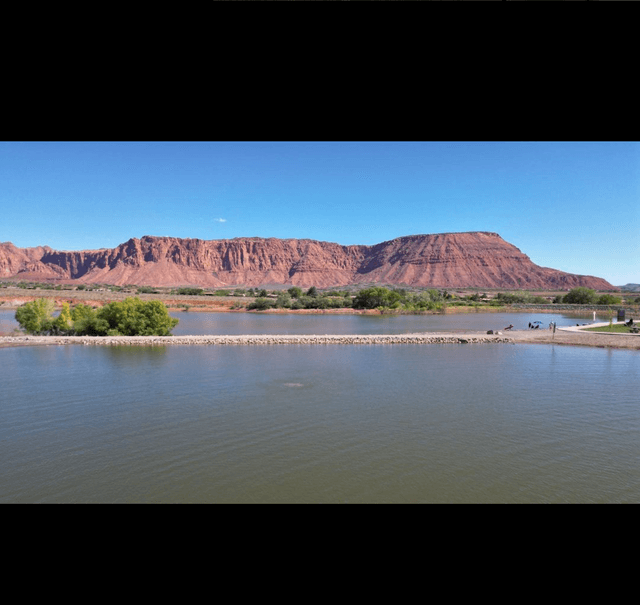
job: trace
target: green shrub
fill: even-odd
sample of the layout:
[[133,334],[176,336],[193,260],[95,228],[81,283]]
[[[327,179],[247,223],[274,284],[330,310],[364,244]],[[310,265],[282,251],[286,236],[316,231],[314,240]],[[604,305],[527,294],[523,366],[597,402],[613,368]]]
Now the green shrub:
[[578,287],[569,291],[564,297],[564,303],[571,304],[594,304],[596,300],[596,294],[594,290],[584,287]]
[[81,335],[98,336],[106,334],[108,326],[106,321],[98,318],[96,310],[87,305],[80,303],[74,307],[71,313],[73,324],[72,334]]
[[98,318],[107,322],[109,327],[107,334],[132,336],[137,335],[156,335],[161,336],[170,335],[170,331],[178,324],[179,320],[170,317],[166,307],[162,302],[157,300],[143,301],[137,298],[127,298],[123,301],[110,303],[102,307],[97,313]]
[[40,298],[34,301],[26,303],[16,310],[15,317],[21,328],[30,334],[40,334],[49,333],[53,326],[53,319],[52,315],[54,308],[54,303],[52,299]]
[[597,300],[597,304],[602,305],[615,305],[621,303],[621,298],[614,296],[610,294],[602,294]]
[[329,298],[324,297],[308,297],[306,307],[311,309],[315,308],[316,309],[325,309],[330,308]]
[[401,300],[402,296],[401,292],[389,290],[383,287],[373,287],[359,291],[352,303],[354,308],[369,309],[374,309],[380,307],[390,307]]
[[54,307],[52,300],[42,298],[30,303],[25,304],[16,311],[16,318],[22,329],[31,334],[53,334],[102,336],[107,335],[156,335],[161,336],[170,335],[170,331],[178,324],[179,320],[171,318],[164,304],[157,300],[144,302],[137,298],[128,298],[123,301],[109,303],[97,311],[82,303],[70,310],[68,303],[65,303],[59,317],[54,319],[52,315]]
[[254,310],[261,311],[269,309],[274,307],[276,303],[272,300],[264,297],[255,298],[257,299],[245,307],[249,310]]
[[523,293],[505,293],[501,292],[496,295],[496,300],[508,304],[528,303],[529,298],[528,294]]
[[292,298],[288,292],[282,292],[278,295],[274,305],[277,308],[291,308]]

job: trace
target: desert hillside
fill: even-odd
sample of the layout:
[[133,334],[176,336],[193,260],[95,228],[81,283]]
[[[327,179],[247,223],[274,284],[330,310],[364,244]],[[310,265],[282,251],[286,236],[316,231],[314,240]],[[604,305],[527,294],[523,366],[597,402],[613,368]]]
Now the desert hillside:
[[525,254],[495,233],[482,232],[406,236],[371,246],[356,245],[348,246],[306,239],[238,238],[227,240],[208,240],[147,236],[130,240],[112,249],[77,251],[56,251],[46,246],[20,249],[8,242],[0,244],[0,278],[33,281],[51,280],[124,285],[221,287],[226,286],[253,287],[268,284],[327,287],[369,283],[400,284],[422,287],[464,287],[526,289],[568,289],[580,286],[601,290],[617,289],[602,278],[572,274],[535,265]]

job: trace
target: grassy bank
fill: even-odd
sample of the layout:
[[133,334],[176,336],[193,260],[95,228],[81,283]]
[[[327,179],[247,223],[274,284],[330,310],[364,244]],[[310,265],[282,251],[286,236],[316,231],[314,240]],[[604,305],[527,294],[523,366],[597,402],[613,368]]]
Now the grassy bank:
[[[585,328],[584,331],[597,332],[614,333],[618,333],[627,334],[634,333],[631,328],[623,323],[614,323],[610,326],[603,326],[592,328]],[[637,324],[633,328],[637,330],[638,326]]]

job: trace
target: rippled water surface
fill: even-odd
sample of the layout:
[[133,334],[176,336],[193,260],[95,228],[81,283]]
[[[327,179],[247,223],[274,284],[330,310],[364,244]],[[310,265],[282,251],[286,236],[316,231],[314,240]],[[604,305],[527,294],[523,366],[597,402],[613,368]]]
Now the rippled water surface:
[[[566,314],[492,313],[473,313],[438,315],[407,315],[395,316],[387,315],[311,314],[306,315],[290,314],[230,313],[182,313],[171,313],[181,321],[173,331],[174,335],[218,334],[224,335],[237,334],[388,334],[443,331],[484,330],[500,330],[511,324],[517,329],[527,329],[529,321],[542,321],[542,327],[548,327],[550,322],[556,321],[558,326],[566,326],[593,322],[593,314],[571,315]],[[603,319],[597,317],[598,321],[607,321],[608,317]]]
[[[203,335],[216,334],[225,335],[248,334],[388,334],[443,331],[484,330],[500,330],[511,324],[517,329],[526,329],[531,321],[541,321],[543,329],[554,320],[559,327],[593,322],[593,313],[574,314],[558,313],[473,313],[438,315],[409,315],[397,316],[383,315],[311,314],[223,313],[179,312],[170,314],[180,321],[172,333],[176,335]],[[7,332],[19,327],[14,318],[16,310],[0,310],[0,333]],[[608,316],[597,316],[597,321],[608,321]]]
[[56,346],[0,349],[0,502],[328,502],[640,502],[640,355],[637,351],[542,345],[350,345],[106,347]]

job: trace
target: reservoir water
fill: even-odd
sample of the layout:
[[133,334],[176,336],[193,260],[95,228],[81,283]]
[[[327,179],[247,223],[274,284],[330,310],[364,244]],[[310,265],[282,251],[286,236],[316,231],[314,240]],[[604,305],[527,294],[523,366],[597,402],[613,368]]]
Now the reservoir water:
[[[0,502],[180,502],[315,503],[636,502],[640,501],[640,351],[547,345],[478,345],[343,345],[106,347],[59,346],[0,348]],[[502,328],[510,323],[523,328],[535,317],[523,314],[477,314],[440,316],[374,317],[377,323],[360,316],[179,313],[181,334],[387,333]],[[558,314],[558,324],[585,323],[589,320]],[[0,331],[13,329],[3,310],[0,314]],[[550,314],[534,316],[548,325]]]
[[[470,330],[500,330],[513,323],[515,329],[526,329],[530,321],[542,321],[541,328],[546,328],[550,322],[555,321],[558,327],[593,322],[593,314],[589,312],[580,314],[552,313],[470,313],[439,315],[399,315],[306,314],[231,313],[171,312],[171,316],[180,320],[178,326],[171,332],[175,335],[189,335],[212,334],[226,335],[245,334],[390,334],[424,332],[452,332]],[[15,310],[0,310],[0,334],[9,332],[20,327],[15,320]],[[596,316],[596,321],[608,321],[608,315],[602,314]]]

